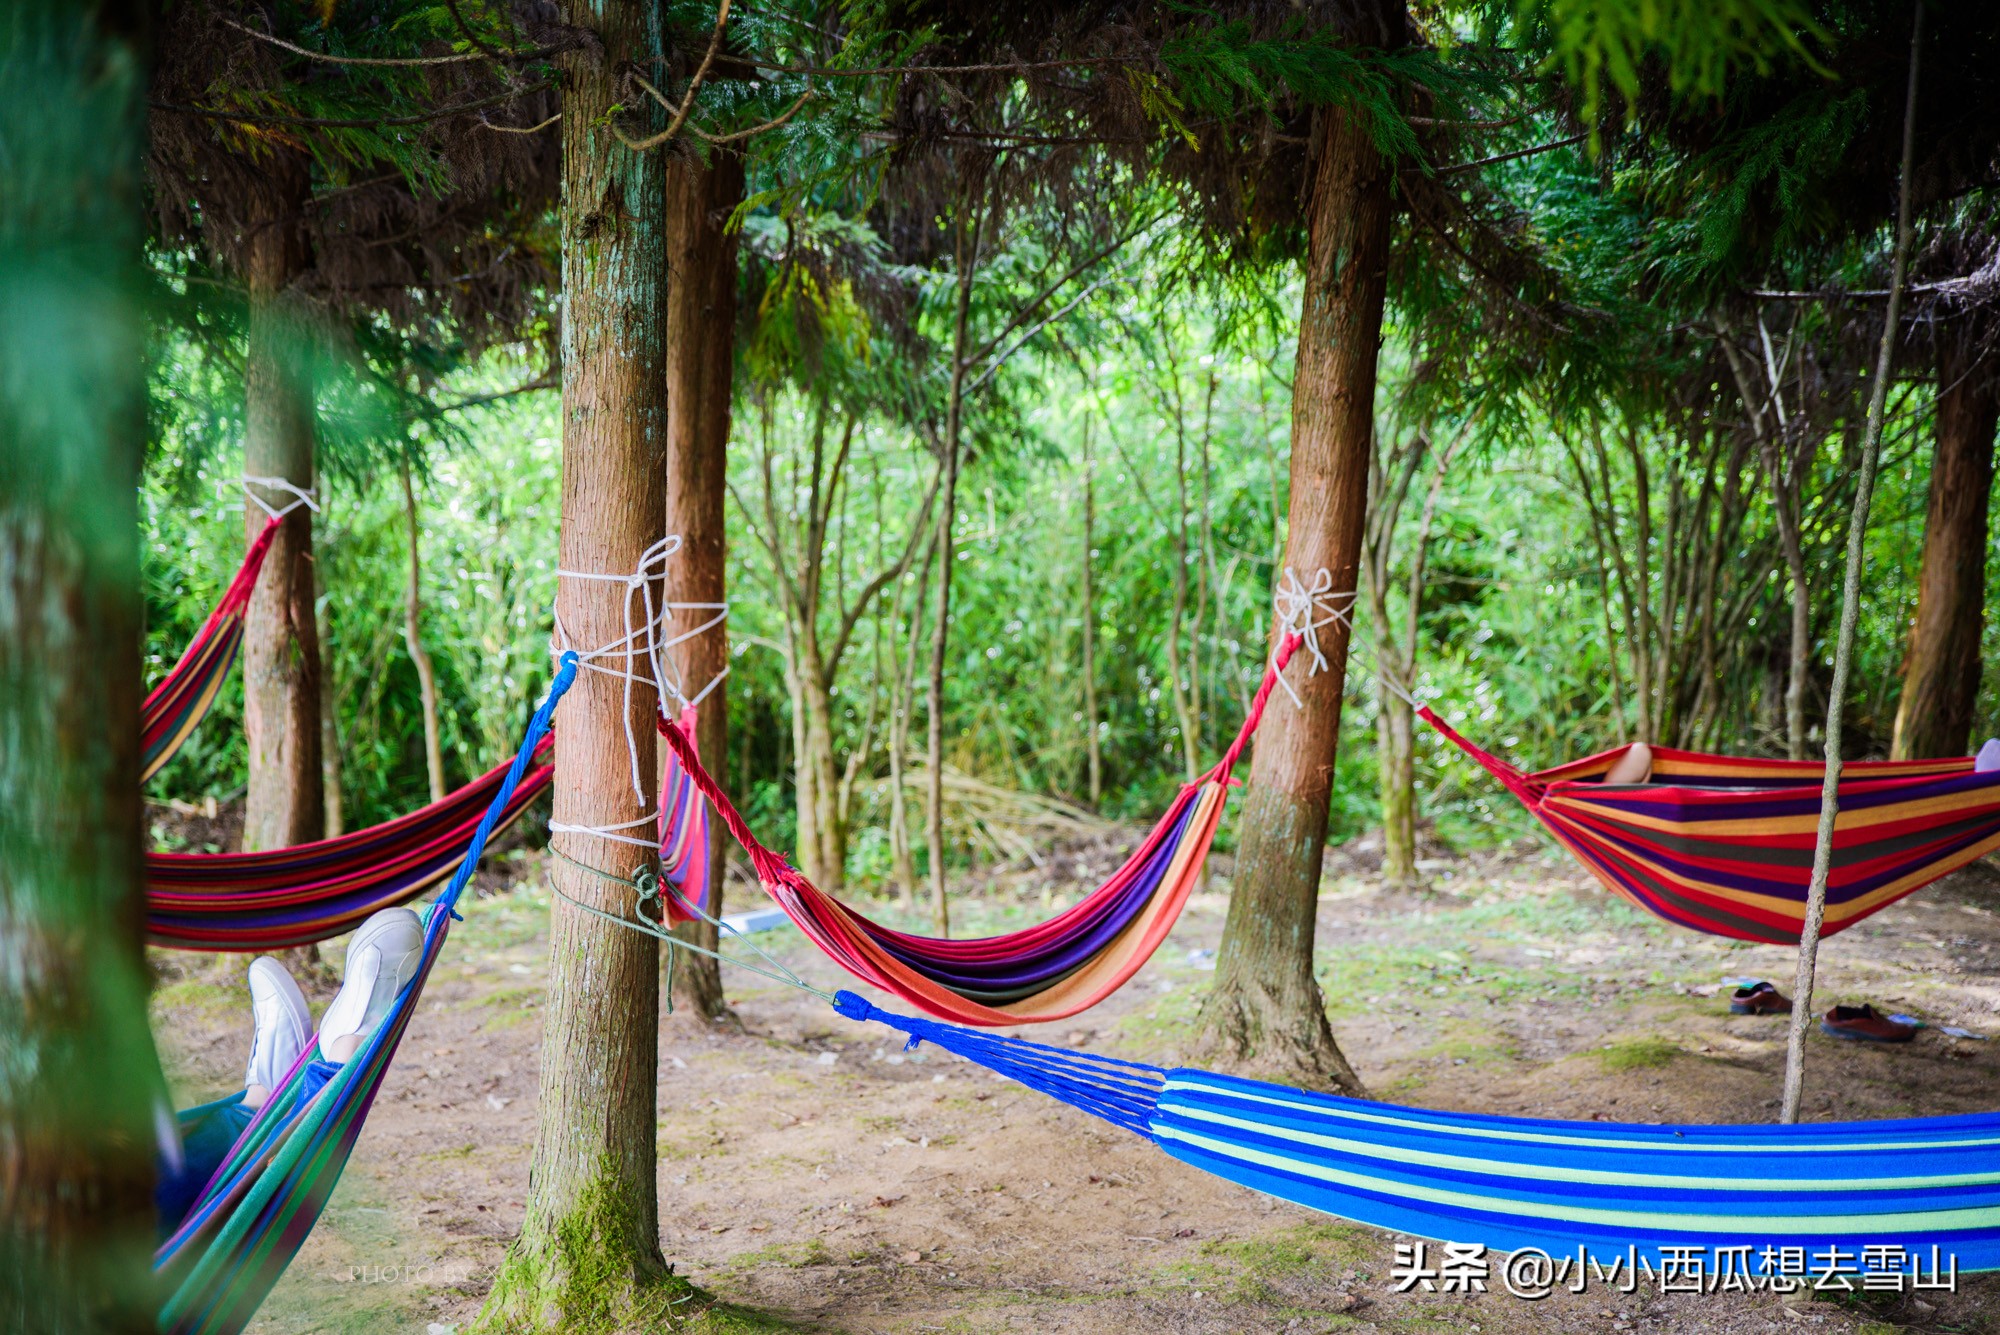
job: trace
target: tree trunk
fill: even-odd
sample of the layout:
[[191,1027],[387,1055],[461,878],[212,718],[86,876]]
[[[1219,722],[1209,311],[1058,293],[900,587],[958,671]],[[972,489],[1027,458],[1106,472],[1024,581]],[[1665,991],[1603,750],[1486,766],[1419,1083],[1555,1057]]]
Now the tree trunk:
[[960,195],[954,275],[957,284],[951,378],[948,395],[942,502],[939,527],[940,575],[929,668],[927,712],[927,847],[937,935],[949,936],[943,813],[943,700],[945,663],[949,639],[951,595],[956,562],[955,533],[956,497],[961,465],[961,433],[969,344],[968,338],[972,285],[977,266],[985,208],[983,173],[975,173]]
[[1417,884],[1414,782],[1414,713],[1406,701],[1391,692],[1383,691],[1378,704],[1379,785],[1383,831],[1382,881],[1387,885],[1408,886]]
[[838,800],[839,778],[834,752],[832,680],[813,643],[811,627],[800,635],[800,662],[797,706],[802,712],[803,725],[795,766],[800,822],[800,856],[811,864],[803,869],[810,879],[830,894],[838,895],[844,890],[845,831]]
[[437,803],[445,797],[445,790],[434,665],[421,637],[420,534],[418,510],[408,465],[404,463],[399,472],[405,504],[408,548],[408,577],[405,606],[405,637],[406,647],[418,675],[430,802]]
[[1082,567],[1082,655],[1083,705],[1090,807],[1093,811],[1100,807],[1102,798],[1102,771],[1098,705],[1096,691],[1094,547],[1095,515],[1093,464],[1090,446],[1090,417],[1085,417],[1083,438],[1084,512]]
[[332,646],[330,610],[327,605],[323,569],[315,562],[316,616],[322,674],[320,697],[320,722],[324,824],[325,838],[336,838],[345,833],[344,814],[344,784],[338,722],[338,694]]
[[[1361,1084],[1333,1038],[1313,970],[1315,916],[1335,761],[1349,629],[1338,620],[1318,632],[1329,668],[1299,683],[1302,711],[1279,704],[1268,713],[1258,737],[1240,827],[1240,851],[1213,990],[1201,1014],[1206,1043],[1222,1061],[1272,1072],[1295,1083],[1358,1092]],[[1364,524],[1377,358],[1380,342],[1391,212],[1391,170],[1374,147],[1364,122],[1350,113],[1325,111],[1311,204],[1310,235],[1294,383],[1289,533],[1284,563],[1310,584],[1319,568],[1330,570],[1336,597],[1355,591]]]
[[909,715],[914,696],[915,671],[921,639],[919,627],[927,598],[931,570],[937,555],[939,540],[935,530],[930,537],[908,614],[903,618],[906,640],[903,663],[897,672],[891,710],[889,743],[890,777],[890,830],[893,872],[901,903],[906,909],[914,907],[917,880],[910,836],[905,788],[906,760],[909,736]]
[[1989,501],[1996,427],[2000,427],[2000,384],[1983,352],[1981,330],[1964,327],[1939,331],[1936,439],[1915,620],[1911,630],[1892,748],[1892,759],[1955,756],[1967,752],[1980,680]]
[[[659,978],[658,943],[556,898],[553,907],[535,1139],[523,1229],[503,1263],[480,1319],[489,1330],[628,1329],[666,1325],[684,1286],[671,1278],[659,1249],[655,1141]],[[628,152],[615,141],[609,122],[631,106],[640,132],[661,118],[644,96],[631,96],[621,70],[655,67],[662,58],[657,21],[637,0],[578,0],[563,7],[566,22],[595,31],[602,45],[563,57],[563,426],[561,570],[618,576],[631,573],[663,529],[667,426],[664,322],[668,293],[662,154]],[[654,691],[627,683],[586,671],[556,715],[555,824],[603,829],[641,820],[656,809],[657,758]],[[639,846],[566,831],[551,840],[563,857],[610,875],[596,875],[560,858],[550,868],[560,894],[620,917],[633,910],[634,892],[610,878],[656,868],[656,857]],[[560,579],[559,621],[579,650],[611,644],[625,635],[628,588],[614,580]]]
[[[666,217],[669,276],[666,365],[668,412],[666,532],[682,537],[683,548],[667,569],[667,599],[673,603],[722,603],[726,597],[726,529],[727,451],[731,424],[738,237],[724,226],[744,193],[743,162],[737,154],[715,151],[706,167],[687,157],[672,157],[666,165]],[[709,1020],[730,1017],[717,960],[683,951],[675,975],[673,1005]],[[723,623],[669,650],[686,692],[695,697],[729,669],[727,626]],[[697,707],[696,744],[705,764],[727,786],[728,684],[722,680]],[[712,811],[707,903],[711,916],[721,916],[728,841]],[[678,927],[675,934],[707,950],[717,948],[717,929],[698,920]],[[717,613],[697,608],[675,614],[684,629],[699,625]]]
[[6,89],[9,153],[0,159],[0,428],[0,724],[0,1072],[0,1329],[61,1335],[152,1332],[157,1296],[149,1279],[156,1108],[164,1110],[165,1088],[146,1024],[138,759],[141,623],[137,498],[145,427],[138,128],[136,55],[107,49],[91,36],[89,10],[43,3],[19,6],[0,27],[0,88]]
[[[247,611],[242,649],[248,765],[243,849],[258,852],[322,838],[324,817],[320,746],[320,660],[315,616],[311,510],[301,504],[290,512],[268,553]],[[299,220],[309,198],[310,177],[303,155],[280,149],[270,159],[268,206],[247,247],[244,276],[249,293],[249,333],[245,372],[245,476],[279,478],[303,490],[314,485],[315,411],[306,312],[291,287],[309,259]],[[296,500],[288,492],[252,485],[266,503],[279,510]],[[246,541],[254,539],[267,522],[262,508],[246,507]]]

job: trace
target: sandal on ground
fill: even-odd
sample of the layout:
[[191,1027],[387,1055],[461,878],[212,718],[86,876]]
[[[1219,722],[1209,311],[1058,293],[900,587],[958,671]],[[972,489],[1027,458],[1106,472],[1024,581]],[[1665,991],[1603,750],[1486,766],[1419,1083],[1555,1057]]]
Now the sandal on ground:
[[1870,1005],[1859,1006],[1836,1005],[1827,1012],[1819,1025],[1824,1033],[1837,1038],[1880,1043],[1909,1043],[1919,1026],[1883,1016]]
[[1730,1010],[1732,1014],[1748,1015],[1790,1014],[1793,1003],[1767,981],[1759,981],[1735,989],[1730,998]]

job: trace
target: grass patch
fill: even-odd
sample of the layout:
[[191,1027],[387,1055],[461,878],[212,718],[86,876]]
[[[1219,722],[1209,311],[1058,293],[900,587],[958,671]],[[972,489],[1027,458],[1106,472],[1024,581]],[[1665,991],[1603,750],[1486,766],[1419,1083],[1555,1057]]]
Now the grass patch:
[[839,1260],[821,1238],[813,1237],[800,1242],[780,1243],[761,1249],[739,1254],[723,1264],[729,1271],[740,1272],[767,1267],[795,1269],[838,1264]]
[[1665,1067],[1684,1053],[1682,1048],[1657,1036],[1628,1040],[1607,1046],[1598,1052],[1598,1059],[1607,1072],[1617,1073],[1640,1069]]

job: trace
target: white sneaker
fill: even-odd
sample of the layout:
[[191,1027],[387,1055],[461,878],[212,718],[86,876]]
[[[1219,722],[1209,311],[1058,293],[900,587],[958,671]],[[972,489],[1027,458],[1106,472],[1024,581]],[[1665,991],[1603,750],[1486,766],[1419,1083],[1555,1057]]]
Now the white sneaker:
[[331,1042],[348,1035],[359,1035],[364,1041],[388,1013],[396,997],[417,972],[423,952],[424,932],[418,914],[404,906],[377,911],[356,931],[347,948],[342,988],[324,1013],[319,1032],[319,1043],[323,1054]]
[[2000,770],[2000,737],[1986,740],[1975,757],[1975,773],[1985,773]]
[[245,1086],[257,1085],[274,1092],[306,1046],[313,1030],[310,1013],[298,986],[286,969],[273,957],[257,957],[248,968],[248,984],[252,1000],[255,1035],[245,1077]]

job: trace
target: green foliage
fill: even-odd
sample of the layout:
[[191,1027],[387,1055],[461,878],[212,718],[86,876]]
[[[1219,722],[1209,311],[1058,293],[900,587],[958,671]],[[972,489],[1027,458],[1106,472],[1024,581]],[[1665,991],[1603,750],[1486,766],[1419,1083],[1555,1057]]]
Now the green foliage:
[[1797,61],[1818,69],[1812,50],[1826,36],[1805,0],[1578,0],[1523,0],[1519,11],[1523,21],[1543,27],[1553,49],[1546,60],[1582,92],[1581,115],[1586,122],[1598,126],[1606,110],[1606,95],[1615,91],[1627,104],[1637,99],[1650,62],[1657,62],[1674,94],[1715,99],[1742,70],[1765,75],[1781,62]]

